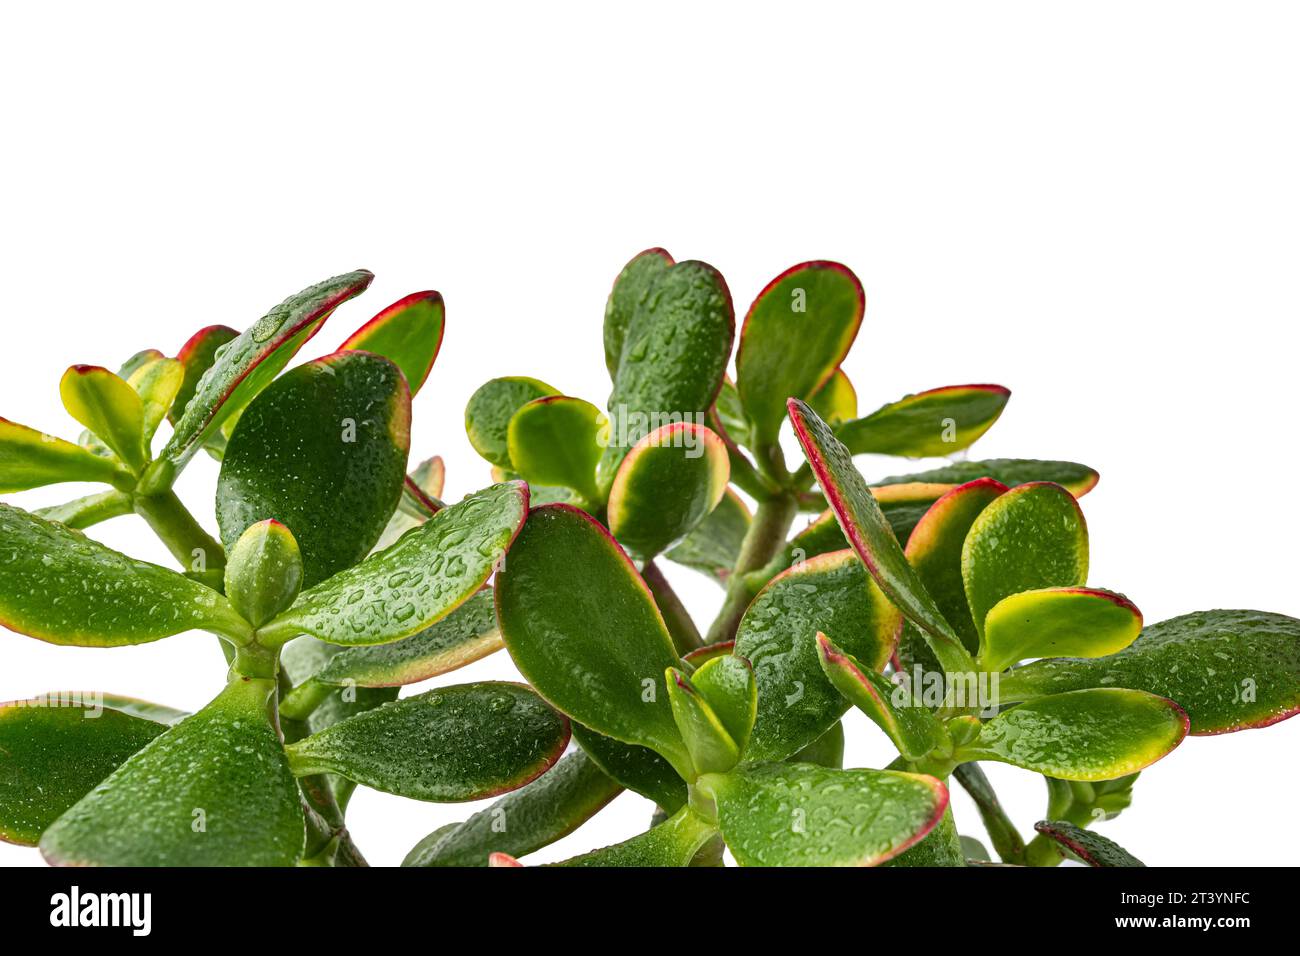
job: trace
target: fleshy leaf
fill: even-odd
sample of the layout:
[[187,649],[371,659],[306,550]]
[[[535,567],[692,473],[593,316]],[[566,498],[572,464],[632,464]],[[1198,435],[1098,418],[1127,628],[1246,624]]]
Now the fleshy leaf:
[[873,483],[877,486],[917,483],[937,483],[960,484],[986,477],[992,478],[1009,487],[1014,487],[1025,483],[1049,481],[1063,486],[1077,497],[1082,497],[1096,486],[1100,475],[1086,465],[1065,461],[1022,459],[990,459],[981,461],[963,461],[917,473],[888,477]]
[[829,424],[836,427],[857,417],[857,393],[850,380],[842,369],[837,369],[828,381],[813,394],[808,401],[810,406]]
[[109,459],[95,454],[83,447],[10,421],[0,418],[0,493],[15,492],[64,481],[87,481],[113,483],[130,479],[121,466]]
[[340,352],[294,368],[260,393],[242,414],[239,425],[225,452],[217,489],[217,517],[224,545],[229,550],[248,526],[266,519],[274,519],[290,529],[302,552],[305,587],[311,587],[363,559],[375,545],[393,513],[401,493],[409,448],[410,396],[399,369],[387,359],[361,352]]
[[1145,867],[1143,863],[1111,840],[1065,821],[1041,821],[1035,824],[1036,831],[1054,842],[1087,865],[1093,867]]
[[748,447],[751,443],[750,426],[735,386],[730,379],[725,376],[709,415],[710,423],[729,445],[738,445]]
[[984,724],[976,740],[958,749],[961,760],[997,760],[1064,780],[1095,781],[1116,778],[1145,768],[1173,750],[1186,735],[1189,724],[1186,713],[1173,701],[1141,691],[1116,688],[1096,688],[1040,697],[1006,710]]
[[179,469],[219,429],[227,417],[242,410],[287,364],[302,345],[313,336],[337,306],[366,290],[374,276],[367,270],[358,270],[318,283],[286,299],[234,339],[222,345],[216,359],[198,381],[172,436],[161,455]]
[[518,474],[530,483],[573,488],[593,507],[603,499],[596,483],[596,467],[602,452],[601,437],[608,424],[599,409],[584,400],[567,396],[546,396],[526,403],[515,412],[509,423],[507,443],[511,465]]
[[347,648],[334,655],[314,676],[317,681],[328,684],[373,687],[406,685],[419,682],[462,667],[491,653],[503,646],[497,625],[492,590],[486,587],[448,615],[425,630],[402,640],[380,645]]
[[900,618],[853,552],[846,550],[811,558],[778,575],[762,589],[749,606],[738,627],[734,653],[751,661],[758,687],[758,707],[755,725],[744,757],[748,761],[784,759],[818,738],[842,716],[849,705],[821,671],[816,644],[816,634],[823,631],[874,669],[882,669],[889,658]]
[[889,867],[964,867],[966,863],[950,804],[939,822],[921,841],[884,864]]
[[421,632],[453,611],[480,589],[501,562],[528,513],[528,490],[522,482],[510,482],[490,487],[448,507],[386,549],[302,593],[290,609],[259,630],[264,642],[286,641],[303,632],[332,643],[346,645],[383,644]]
[[608,496],[608,525],[613,534],[630,552],[647,561],[682,539],[715,510],[726,490],[730,473],[727,451],[721,439],[707,427],[689,424],[672,424],[656,429],[637,443],[622,461]]
[[731,769],[738,762],[740,753],[739,747],[710,705],[696,690],[686,675],[676,668],[667,668],[666,679],[668,696],[681,737],[690,755],[696,773],[720,773]]
[[445,466],[441,457],[435,456],[422,462],[406,476],[398,506],[394,512],[375,546],[375,550],[381,550],[391,545],[407,531],[431,517],[445,506],[441,500],[445,477]]
[[248,626],[219,593],[166,568],[132,559],[58,523],[47,521],[7,505],[0,505],[0,624],[20,633],[56,644],[98,647],[145,643],[192,629],[205,629],[236,638],[247,637]]
[[1056,587],[1079,587],[1086,583],[1088,564],[1088,530],[1077,501],[1066,489],[1053,483],[1035,482],[1021,485],[997,497],[984,508],[972,524],[962,547],[961,568],[967,601],[977,631],[983,638],[985,618],[991,608],[1005,597],[1026,590]]
[[559,395],[558,391],[549,385],[536,379],[525,377],[506,377],[492,379],[477,389],[468,401],[465,412],[465,423],[468,439],[478,454],[492,464],[507,469],[512,468],[508,444],[508,430],[511,419],[522,406],[539,398]]
[[941,387],[914,394],[884,406],[871,414],[838,427],[835,432],[853,454],[873,453],[919,457],[948,455],[969,447],[993,425],[1002,412],[1010,396],[1010,391],[999,385],[965,385]]
[[268,519],[249,526],[229,552],[224,577],[224,592],[234,608],[254,627],[264,624],[290,605],[300,592],[303,576],[303,565],[298,545],[291,532],[276,520]]
[[793,398],[789,402],[790,416],[798,439],[813,471],[846,537],[884,593],[905,616],[925,632],[931,647],[947,671],[969,671],[969,660],[959,638],[910,564],[866,482],[854,466],[848,449],[835,438],[830,428],[803,401]]
[[210,704],[157,737],[51,825],[40,841],[41,853],[53,864],[117,866],[291,866],[299,860],[304,844],[303,816],[297,788],[269,713],[269,699],[275,692],[274,681],[236,679]]
[[665,553],[665,557],[674,562],[694,569],[708,575],[724,586],[734,567],[752,519],[748,508],[739,496],[728,487],[716,507],[681,541]]
[[972,524],[991,502],[1007,491],[1007,487],[991,478],[982,478],[962,485],[945,494],[928,509],[907,540],[905,555],[934,599],[945,619],[960,636],[966,649],[975,654],[979,648],[979,637],[967,600],[962,572],[962,553],[964,544]]
[[1278,614],[1247,610],[1213,610],[1188,614],[1147,626],[1131,646],[1117,654],[1093,660],[1043,660],[1003,674],[999,690],[1004,702],[1093,687],[1127,687],[1174,699],[1189,715],[1193,735],[1216,734],[1266,726],[1300,713],[1300,620]]
[[606,304],[603,334],[606,365],[612,379],[616,378],[627,330],[639,305],[649,296],[650,290],[664,271],[675,264],[669,252],[661,248],[653,248],[640,253],[627,263],[616,279]]
[[489,853],[500,852],[516,857],[526,855],[551,844],[572,832],[610,802],[623,788],[602,771],[582,750],[568,754],[548,772],[522,788],[506,795],[486,809],[471,816],[465,822],[440,829],[415,846],[402,862],[403,867],[487,867]]
[[142,365],[131,373],[127,381],[140,397],[143,410],[143,443],[147,452],[157,429],[173,404],[183,383],[185,371],[180,360],[163,357],[159,357]]
[[175,426],[195,393],[199,382],[205,372],[216,362],[218,349],[239,336],[238,331],[223,325],[212,325],[199,330],[182,346],[177,356],[184,369],[184,375],[181,386],[168,412],[168,420]]
[[701,818],[689,807],[683,807],[668,819],[647,831],[620,843],[572,858],[555,865],[570,867],[687,867],[708,841],[717,835],[716,828]]
[[887,861],[920,841],[942,818],[949,802],[946,786],[933,777],[890,771],[829,769],[811,765],[763,764],[742,767],[729,773],[702,778],[699,785],[716,799],[719,824],[728,847],[741,866],[873,866]]
[[696,664],[697,668],[690,676],[690,682],[708,704],[741,752],[745,751],[757,717],[758,687],[751,663],[744,658],[730,653],[721,653]]
[[729,291],[723,278],[713,267],[699,261],[686,261],[661,270],[638,299],[624,328],[619,362],[607,408],[611,424],[610,439],[603,452],[599,471],[602,487],[607,489],[628,450],[655,427],[676,421],[702,422],[721,386],[734,336],[734,315]]
[[902,756],[913,762],[925,756],[945,741],[946,735],[940,722],[928,708],[917,706],[909,699],[905,706],[896,705],[893,698],[898,686],[882,675],[841,650],[824,635],[818,633],[817,644],[821,665],[829,680],[849,702],[862,711],[888,735]]
[[413,397],[418,392],[426,380],[439,352],[444,332],[445,306],[441,295],[435,291],[422,291],[406,296],[381,311],[344,341],[339,350],[362,350],[386,357],[401,369]]
[[986,671],[1000,671],[1024,659],[1067,656],[1094,658],[1116,653],[1134,642],[1142,628],[1142,616],[1138,608],[1122,595],[1108,591],[1086,588],[1045,588],[1011,594],[992,607],[985,620],[985,639],[979,663]]
[[519,788],[559,760],[569,740],[569,722],[525,686],[510,683],[488,682],[440,688],[369,710],[286,747],[291,768],[298,777],[331,772],[379,790],[421,800],[453,802],[481,799]]
[[596,521],[570,505],[549,505],[533,510],[496,582],[497,611],[504,640],[519,671],[548,700],[579,723],[609,737],[654,749],[685,774],[691,766],[671,712],[664,679],[665,670],[679,663],[671,639],[650,592],[623,551]]
[[786,412],[785,401],[791,397],[808,400],[832,378],[854,341],[864,315],[865,297],[861,284],[851,270],[836,262],[816,261],[795,265],[772,280],[756,297],[744,320],[736,357],[737,389],[753,429],[754,446],[761,448],[774,444]]
[[0,704],[0,841],[34,846],[46,828],[131,756],[167,729],[162,723],[110,709],[90,695],[56,693],[28,700]]
[[572,723],[573,739],[603,771],[625,788],[645,797],[667,812],[674,812],[687,802],[687,788],[682,776],[670,763],[652,749],[638,745],[625,743],[600,734],[577,723]]
[[66,371],[60,382],[60,393],[65,407],[71,416],[97,437],[137,474],[145,463],[147,456],[143,438],[144,424],[144,407],[139,395],[122,378],[102,367],[86,365],[73,365]]

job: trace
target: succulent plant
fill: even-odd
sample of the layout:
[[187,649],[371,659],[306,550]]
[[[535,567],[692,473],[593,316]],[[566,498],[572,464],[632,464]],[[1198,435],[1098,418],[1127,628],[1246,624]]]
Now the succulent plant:
[[[36,514],[0,503],[0,619],[9,629],[57,644],[103,647],[145,643],[197,628],[219,636],[229,664],[228,684],[195,715],[114,695],[53,692],[0,707],[0,838],[36,845],[52,863],[102,865],[358,865],[365,861],[345,829],[344,810],[356,783],[416,799],[447,802],[479,799],[517,788],[557,762],[569,739],[569,722],[525,686],[492,682],[443,687],[397,701],[397,688],[454,669],[500,647],[488,580],[526,519],[529,491],[520,481],[496,484],[451,505],[441,503],[442,463],[434,458],[407,474],[411,396],[425,382],[441,342],[445,308],[437,292],[412,294],[382,311],[346,340],[342,350],[278,373],[339,305],[366,289],[373,276],[364,270],[333,278],[291,297],[241,334],[222,327],[202,329],[172,359],[154,351],[138,353],[116,374],[98,366],[72,366],[60,383],[64,405],[87,430],[75,444],[6,421],[0,424],[0,489],[12,492],[61,481],[101,481],[110,489]],[[129,511],[145,518],[183,566],[179,572],[130,558],[88,538],[81,529]],[[203,447],[222,462],[215,504],[220,543],[205,533],[171,488],[180,470]],[[175,423],[171,437],[155,456],[152,439],[165,416]]]
[[[991,845],[1003,864],[1133,866],[1139,861],[1088,827],[1129,807],[1137,775],[1192,734],[1224,733],[1279,721],[1300,709],[1300,620],[1257,611],[1205,611],[1148,626],[1127,596],[1087,584],[1089,538],[1079,502],[1098,474],[1080,463],[1023,459],[968,460],[867,482],[852,460],[857,453],[917,457],[961,454],[999,418],[1011,393],[995,384],[934,387],[858,416],[856,391],[841,367],[864,319],[863,287],[846,266],[817,260],[786,270],[760,292],[744,318],[730,380],[735,323],[730,291],[717,269],[652,248],[626,264],[607,299],[603,345],[612,388],[604,409],[528,376],[492,378],[469,398],[465,418],[470,443],[493,468],[491,486],[446,505],[440,459],[408,469],[411,397],[426,380],[440,346],[445,310],[436,292],[408,295],[361,327],[337,353],[284,370],[334,309],[369,286],[369,272],[342,275],[292,297],[242,334],[220,326],[201,330],[173,358],[142,351],[118,371],[74,365],[60,385],[66,408],[87,430],[75,444],[0,420],[0,492],[66,481],[101,481],[107,491],[35,513],[0,504],[0,623],[41,640],[83,646],[139,644],[197,628],[218,635],[229,667],[227,688],[195,715],[115,695],[54,693],[0,707],[0,838],[39,846],[52,863],[364,866],[344,817],[356,784],[428,802],[501,797],[490,807],[429,834],[408,853],[405,866],[509,865],[573,832],[626,789],[650,799],[655,817],[643,834],[565,861],[572,866],[717,866],[727,850],[740,865],[962,865],[991,858],[948,806],[954,777],[973,797]],[[1005,813],[979,763],[1011,763],[1045,779],[1048,810],[1028,842]],[[132,559],[90,539],[83,529],[131,511],[146,519],[182,567],[178,572]],[[177,475],[201,448],[220,462],[214,540],[172,492]],[[843,768],[843,717],[852,705],[865,713],[899,753],[885,768]],[[398,699],[399,689],[445,673],[505,647],[526,684],[490,682],[441,687]],[[720,610],[707,628],[694,622],[663,570],[669,562],[703,573],[719,586]],[[791,468],[781,447],[787,421],[806,461]],[[166,417],[174,431],[155,456],[154,435]]]

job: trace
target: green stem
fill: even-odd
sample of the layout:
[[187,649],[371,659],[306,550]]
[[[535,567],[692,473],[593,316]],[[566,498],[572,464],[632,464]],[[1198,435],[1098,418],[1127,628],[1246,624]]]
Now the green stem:
[[173,491],[168,490],[152,495],[136,495],[133,500],[134,510],[147,522],[178,562],[193,576],[216,589],[221,591],[225,561],[225,556],[221,545],[210,536],[184,506]]
[[754,595],[746,579],[746,575],[765,566],[783,545],[797,512],[797,501],[794,494],[786,492],[760,503],[744,539],[733,571],[728,580],[727,592],[722,607],[707,636],[707,643],[712,644],[733,639],[740,620]]
[[994,848],[1003,863],[1024,865],[1026,861],[1026,847],[1020,834],[1006,813],[989,781],[977,763],[972,762],[958,766],[954,772],[957,779],[975,802]]
[[661,570],[654,562],[650,561],[646,563],[642,571],[642,575],[665,621],[679,656],[684,656],[691,651],[703,647],[703,640],[693,620]]

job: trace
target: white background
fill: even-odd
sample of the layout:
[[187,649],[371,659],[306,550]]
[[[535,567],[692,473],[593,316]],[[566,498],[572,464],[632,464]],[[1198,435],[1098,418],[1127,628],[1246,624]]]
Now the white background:
[[[4,88],[0,231],[5,297],[0,355],[0,415],[71,438],[79,432],[57,401],[57,378],[71,362],[114,366],[140,347],[174,352],[195,328],[216,322],[244,327],[285,296],[320,278],[363,266],[379,275],[370,292],[338,312],[302,357],[324,354],[375,311],[409,291],[435,287],[446,296],[449,324],[440,360],[416,405],[412,456],[444,455],[451,499],[488,483],[461,427],[465,399],[487,377],[525,373],[602,404],[608,389],[599,330],[608,285],[627,258],[651,244],[715,264],[728,279],[740,313],[770,277],[799,260],[833,257],[854,267],[868,291],[867,317],[847,367],[865,410],[923,387],[994,380],[1014,389],[1011,405],[975,455],[1072,458],[1099,468],[1102,483],[1083,501],[1093,540],[1091,583],[1126,591],[1152,621],[1202,607],[1251,607],[1298,615],[1295,392],[1300,145],[1297,141],[1297,10],[1285,4],[1030,3],[834,5],[482,5],[473,13],[388,4],[222,5],[213,17],[171,4],[9,6],[0,29],[0,88]],[[1142,776],[1132,809],[1099,829],[1152,864],[1294,863],[1300,835],[1277,822],[1297,786],[1300,719],[1259,731],[1190,741]],[[99,688],[196,709],[220,689],[224,668],[214,640],[197,634],[116,651],[60,648],[0,633],[0,700],[66,687]],[[395,864],[424,833],[475,808],[426,805],[362,790],[349,818],[372,863]],[[535,859],[557,858],[633,834],[651,814],[645,800],[626,794],[586,828]],[[1026,830],[1044,809],[1043,785],[1025,771],[990,768],[1014,819]],[[139,519],[127,516],[95,529],[94,535],[137,556],[170,563]],[[178,489],[210,528],[215,466],[201,456]],[[864,719],[850,718],[851,759],[861,766],[888,759],[886,742]],[[689,604],[706,616],[720,597],[704,577],[676,573]],[[502,653],[446,679],[449,684],[513,673]],[[8,499],[33,508],[89,491],[66,485]],[[36,851],[0,846],[0,864],[39,863]],[[968,801],[957,795],[960,828],[982,836]],[[869,477],[906,467],[860,459]]]

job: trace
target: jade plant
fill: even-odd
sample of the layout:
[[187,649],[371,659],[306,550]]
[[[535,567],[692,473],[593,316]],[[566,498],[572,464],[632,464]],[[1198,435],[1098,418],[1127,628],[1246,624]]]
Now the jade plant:
[[[499,647],[489,579],[528,515],[528,489],[522,482],[502,482],[445,506],[439,459],[407,472],[412,394],[425,382],[441,343],[445,308],[437,292],[416,292],[379,313],[346,340],[341,351],[283,370],[338,306],[366,289],[373,276],[363,270],[328,280],[286,300],[242,333],[219,326],[197,332],[172,359],[154,350],[138,353],[119,370],[75,364],[59,384],[64,406],[86,430],[75,443],[0,420],[0,491],[13,492],[61,481],[96,481],[109,489],[36,514],[0,503],[0,621],[11,630],[56,644],[96,647],[142,644],[194,629],[220,637],[228,668],[224,690],[195,714],[112,694],[54,692],[0,706],[0,838],[36,845],[51,863],[90,865],[358,865],[365,862],[343,822],[348,799],[357,783],[414,799],[447,802],[479,799],[517,788],[556,763],[569,741],[569,721],[522,684],[491,682],[444,686],[397,701],[398,688],[457,668]],[[131,511],[145,519],[182,565],[178,571],[137,560],[98,543],[80,529]],[[215,505],[220,541],[209,536],[172,491],[178,473],[203,448],[221,462]],[[153,438],[165,417],[173,432],[155,455]]]
[[[0,707],[0,838],[39,846],[52,863],[365,865],[345,820],[357,784],[424,801],[499,800],[414,844],[405,866],[510,865],[572,833],[626,789],[650,799],[645,832],[564,862],[585,866],[779,865],[1044,865],[1071,858],[1097,867],[1141,864],[1090,827],[1129,807],[1137,776],[1186,737],[1268,725],[1300,710],[1300,620],[1257,611],[1205,611],[1149,626],[1124,594],[1088,584],[1089,535],[1078,500],[1097,484],[1095,470],[1069,461],[964,457],[1004,411],[1010,392],[989,384],[932,387],[859,416],[856,391],[842,367],[864,319],[865,295],[854,273],[835,262],[809,261],[782,272],[756,296],[737,335],[730,291],[717,269],[652,248],[627,263],[606,300],[603,351],[612,386],[603,408],[526,375],[491,379],[470,397],[464,417],[470,444],[492,466],[491,486],[447,504],[440,458],[409,468],[410,401],[435,363],[446,315],[436,292],[409,295],[364,324],[337,353],[284,370],[328,316],[371,282],[365,271],[338,277],[291,298],[243,333],[217,326],[199,331],[173,358],[142,351],[118,371],[75,365],[61,383],[65,406],[86,431],[75,443],[0,422],[0,493],[64,481],[101,481],[106,491],[34,513],[0,504],[0,623],[51,643],[100,646],[142,643],[193,629],[216,633],[227,658],[227,686],[195,715],[115,695],[54,692]],[[1006,762],[1044,780],[1047,809],[1029,839],[1006,815],[980,763]],[[145,518],[181,565],[177,571],[142,562],[97,544],[84,529],[130,512]],[[221,463],[214,511],[220,540],[208,535],[172,490],[178,474],[201,449]],[[525,682],[449,685],[399,698],[399,692],[505,647]],[[898,755],[881,767],[844,767],[844,715],[860,708]],[[669,582],[669,563],[704,574],[719,587],[713,621],[695,622]],[[951,458],[942,468],[867,480],[852,460],[860,454]],[[993,854],[948,805],[953,779],[972,796]],[[156,455],[154,436],[166,417],[173,431]]]
[[[990,860],[982,841],[958,831],[946,789],[954,778],[972,795],[997,858],[1008,864],[1051,865],[1069,857],[1097,865],[1134,865],[1135,859],[1087,827],[1128,807],[1137,774],[1193,733],[1219,733],[1272,723],[1300,710],[1300,621],[1249,610],[1203,612],[1144,627],[1140,611],[1124,594],[1087,585],[1089,536],[1078,500],[1098,482],[1095,470],[1073,462],[959,457],[1000,417],[1010,392],[995,384],[934,387],[859,416],[855,389],[841,367],[864,319],[862,285],[844,265],[816,260],[785,270],[758,294],[741,324],[733,381],[727,374],[735,334],[730,292],[715,268],[652,249],[634,258],[617,277],[605,307],[604,352],[613,387],[603,410],[531,376],[496,377],[473,394],[465,410],[468,438],[499,479],[523,478],[532,486],[534,509],[497,579],[496,602],[502,637],[517,667],[542,697],[570,717],[577,748],[546,775],[461,824],[439,828],[411,851],[407,865],[509,864],[573,831],[625,788],[655,803],[655,826],[625,842],[568,860],[573,865],[717,864],[725,846],[740,865],[866,864],[953,865]],[[1045,779],[1046,817],[1028,842],[1004,812],[980,765],[984,760],[1013,764]],[[844,769],[842,717],[851,705],[865,711],[899,753],[886,767]],[[693,621],[663,573],[664,561],[698,569],[722,587],[721,608],[707,628]],[[954,457],[945,467],[867,481],[852,460],[863,454]],[[791,468],[780,443],[787,420],[806,460]],[[792,534],[800,511],[816,517]]]

